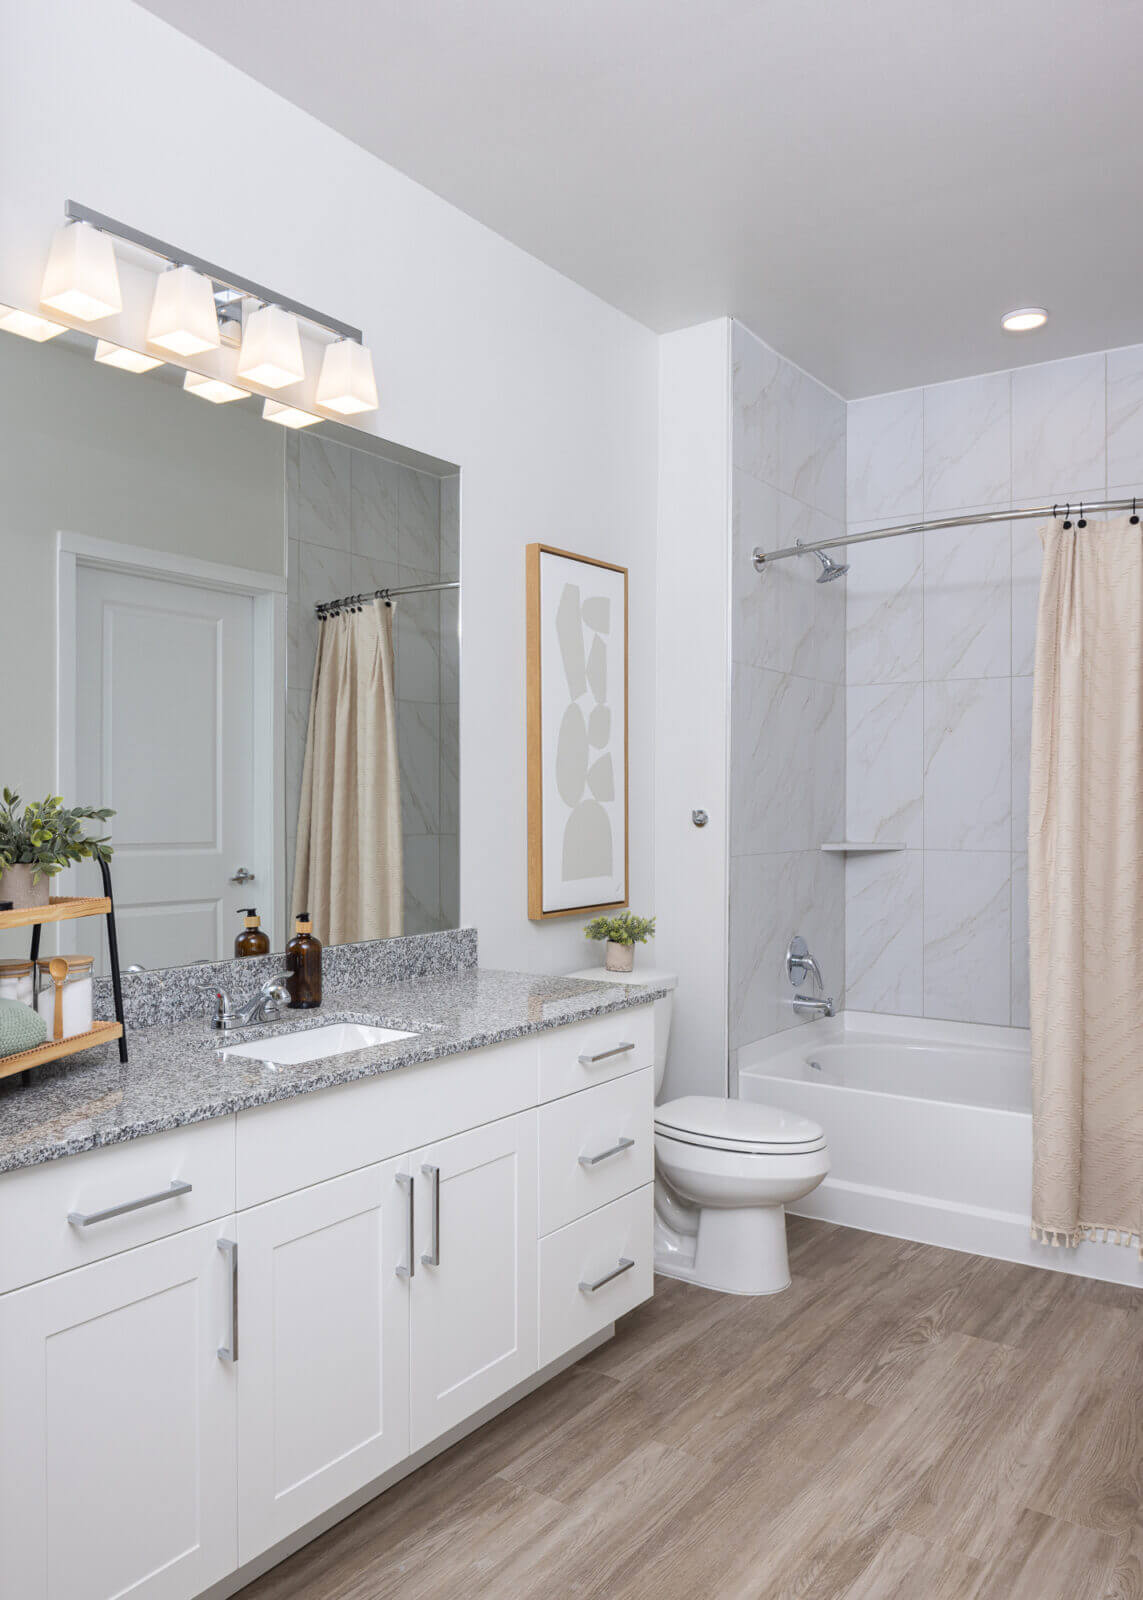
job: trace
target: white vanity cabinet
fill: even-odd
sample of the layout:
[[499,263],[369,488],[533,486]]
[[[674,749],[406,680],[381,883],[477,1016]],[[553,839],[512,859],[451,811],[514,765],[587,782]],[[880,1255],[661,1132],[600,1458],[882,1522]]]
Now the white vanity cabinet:
[[287,1539],[431,1451],[433,1444],[520,1391],[651,1293],[653,1013],[645,1006],[0,1176],[0,1595],[6,1600],[193,1600],[206,1589],[231,1593]]

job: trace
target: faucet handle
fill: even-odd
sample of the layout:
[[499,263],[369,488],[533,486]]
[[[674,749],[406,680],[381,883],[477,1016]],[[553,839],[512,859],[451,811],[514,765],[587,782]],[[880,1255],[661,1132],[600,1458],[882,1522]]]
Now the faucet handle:
[[225,1027],[227,1018],[231,1013],[233,1008],[230,996],[224,989],[218,988],[213,993],[210,1015],[210,1024],[212,1029],[220,1030]]

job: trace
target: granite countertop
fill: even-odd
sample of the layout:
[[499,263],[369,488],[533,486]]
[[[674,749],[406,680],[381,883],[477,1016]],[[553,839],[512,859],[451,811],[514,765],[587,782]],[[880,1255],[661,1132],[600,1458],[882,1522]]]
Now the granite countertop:
[[[471,968],[446,976],[369,983],[327,991],[319,1010],[293,1013],[281,1023],[224,1034],[212,1032],[203,1018],[128,1030],[129,1064],[120,1064],[114,1043],[35,1069],[32,1082],[22,1087],[16,1078],[0,1081],[0,1173],[37,1164],[512,1039],[646,1003],[667,992],[653,983],[630,986]],[[276,1069],[249,1058],[220,1059],[218,1048],[338,1021],[352,1021],[419,1031],[415,1038]]]

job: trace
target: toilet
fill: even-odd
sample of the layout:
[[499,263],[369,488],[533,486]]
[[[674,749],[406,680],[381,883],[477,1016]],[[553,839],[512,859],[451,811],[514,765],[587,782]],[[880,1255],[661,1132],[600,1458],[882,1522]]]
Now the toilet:
[[[784,1207],[812,1192],[829,1172],[828,1148],[822,1128],[811,1119],[767,1106],[721,1097],[691,1095],[658,1104],[664,1076],[674,993],[654,1001],[655,1065],[655,1271],[722,1292],[761,1296],[779,1292],[790,1285]],[[595,968],[569,974],[587,981],[663,985],[674,991],[678,976],[646,968],[625,975]]]

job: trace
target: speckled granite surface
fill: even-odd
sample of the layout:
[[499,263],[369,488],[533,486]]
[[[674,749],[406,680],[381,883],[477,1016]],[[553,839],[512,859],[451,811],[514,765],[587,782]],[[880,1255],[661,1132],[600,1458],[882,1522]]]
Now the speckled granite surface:
[[[128,1028],[153,1026],[207,1016],[214,992],[221,987],[241,998],[251,995],[261,983],[285,970],[285,958],[281,952],[261,957],[199,963],[122,975],[125,1016]],[[325,988],[348,987],[381,982],[404,982],[419,978],[440,977],[477,967],[477,932],[470,928],[328,947],[323,953],[323,975]],[[96,1016],[114,1017],[110,979],[100,978],[95,981],[94,1006]]]
[[[131,1031],[129,1064],[120,1065],[114,1043],[34,1070],[28,1087],[0,1080],[0,1173],[253,1107],[647,1003],[667,991],[653,985],[623,986],[567,978],[470,969],[443,975],[326,989],[320,1010],[292,1014],[287,1022],[221,1035],[199,1018]],[[275,1070],[247,1058],[219,1058],[219,1047],[341,1020],[366,1022],[419,1031],[417,1038]]]

